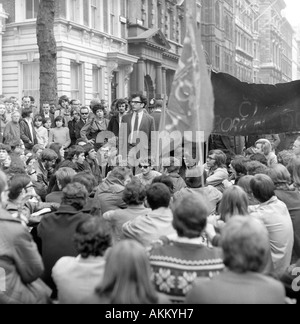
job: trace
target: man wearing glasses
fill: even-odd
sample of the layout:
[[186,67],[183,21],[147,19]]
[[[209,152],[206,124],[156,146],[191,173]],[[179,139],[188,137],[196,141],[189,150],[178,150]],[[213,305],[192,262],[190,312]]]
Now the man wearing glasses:
[[80,134],[81,130],[86,124],[89,118],[90,112],[89,108],[87,107],[81,107],[80,112],[80,119],[77,123],[75,127],[75,131],[76,139],[78,139],[82,136]]
[[[130,102],[132,109],[131,113],[123,117],[123,125],[126,124],[127,126],[127,141],[119,144],[123,145],[127,145],[127,152],[129,152],[138,145],[141,140],[143,145],[139,145],[144,149],[143,155],[150,155],[151,141],[151,136],[155,129],[155,123],[154,118],[150,116],[146,110],[147,103],[147,99],[144,95],[134,94],[131,97]],[[133,149],[135,157],[134,160],[136,160],[136,153]]]

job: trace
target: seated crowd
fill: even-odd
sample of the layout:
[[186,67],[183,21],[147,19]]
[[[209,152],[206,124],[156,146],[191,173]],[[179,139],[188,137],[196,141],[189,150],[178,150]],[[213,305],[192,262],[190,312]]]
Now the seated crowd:
[[[104,110],[95,105],[93,110],[96,117],[89,118],[90,109],[83,106],[81,120],[78,113],[78,103],[74,101],[72,110],[65,104],[66,98],[60,98],[60,111],[51,113],[47,103],[44,108],[44,116],[35,118],[36,135],[42,140],[36,144],[32,137],[30,107],[23,107],[19,141],[8,143],[9,133],[18,138],[17,125],[10,124],[11,132],[6,133],[0,147],[0,268],[4,270],[5,291],[0,287],[0,303],[7,304],[161,304],[176,303],[207,304],[211,303],[230,304],[244,303],[277,304],[291,303],[299,300],[299,295],[292,283],[296,277],[294,270],[300,263],[300,138],[295,142],[293,155],[288,151],[277,156],[268,140],[259,139],[251,153],[235,157],[228,163],[226,155],[220,150],[210,151],[204,166],[184,156],[184,167],[180,167],[180,161],[173,157],[163,163],[159,170],[154,168],[151,159],[140,159],[138,167],[134,168],[126,165],[102,166],[100,149],[94,137],[88,138],[88,129],[93,132],[96,126],[104,129],[110,122],[104,116]],[[48,120],[49,132],[38,130],[45,117],[51,115]],[[21,117],[12,110],[11,124]],[[69,131],[64,125],[69,123]]]

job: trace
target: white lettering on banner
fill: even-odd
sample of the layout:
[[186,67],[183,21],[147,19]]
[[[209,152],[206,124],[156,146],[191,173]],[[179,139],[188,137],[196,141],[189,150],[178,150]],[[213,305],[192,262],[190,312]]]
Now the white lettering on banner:
[[2,268],[0,268],[0,292],[5,292],[6,290],[6,274],[4,269]]

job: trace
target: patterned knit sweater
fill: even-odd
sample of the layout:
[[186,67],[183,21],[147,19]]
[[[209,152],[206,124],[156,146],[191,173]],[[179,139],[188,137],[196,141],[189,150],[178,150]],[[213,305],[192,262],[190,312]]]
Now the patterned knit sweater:
[[202,277],[211,278],[224,270],[224,266],[222,258],[222,253],[220,249],[207,247],[207,245],[203,244],[200,239],[193,239],[177,238],[174,240],[163,239],[162,244],[156,244],[150,252],[150,261],[153,272],[153,277],[152,279],[158,292],[168,295],[168,296],[172,302],[180,303],[184,302],[185,297],[192,287],[193,283],[197,278]]

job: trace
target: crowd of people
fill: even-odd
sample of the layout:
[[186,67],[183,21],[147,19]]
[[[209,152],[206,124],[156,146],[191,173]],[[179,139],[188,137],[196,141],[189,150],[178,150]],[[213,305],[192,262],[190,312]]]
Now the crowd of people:
[[[31,97],[24,97],[20,106],[15,98],[4,99],[0,106],[0,267],[5,287],[0,286],[0,304],[44,304],[49,303],[72,304],[160,304],[180,303],[201,304],[213,303],[228,304],[242,303],[281,304],[298,302],[300,293],[295,288],[295,270],[300,264],[300,136],[292,149],[277,153],[268,139],[260,138],[242,155],[228,157],[222,150],[210,150],[203,165],[186,153],[181,161],[174,157],[163,160],[159,169],[151,157],[135,157],[139,162],[135,165],[121,163],[118,159],[118,147],[107,135],[107,130],[119,138],[122,123],[128,125],[127,147],[134,148],[137,144],[134,132],[142,131],[149,134],[159,127],[163,102],[157,99],[152,112],[147,109],[147,100],[141,95],[133,95],[129,100],[123,99],[117,100],[110,112],[103,101],[93,100],[89,106],[82,106],[78,100],[69,100],[66,96],[60,97],[58,107],[44,102],[39,112]],[[116,159],[114,164],[108,161],[113,155]]]

